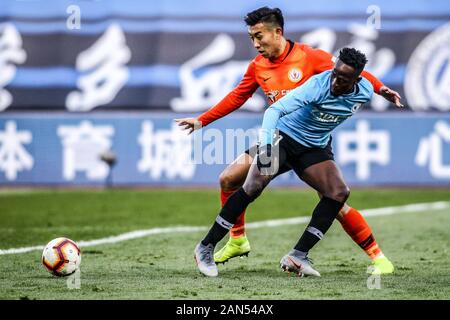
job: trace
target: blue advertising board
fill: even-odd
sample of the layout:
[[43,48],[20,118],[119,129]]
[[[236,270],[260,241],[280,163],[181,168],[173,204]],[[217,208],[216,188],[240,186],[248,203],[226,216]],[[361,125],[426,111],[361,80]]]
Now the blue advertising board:
[[[37,185],[87,185],[98,186],[109,183],[119,186],[135,185],[150,186],[218,186],[218,177],[222,170],[247,148],[254,144],[263,115],[245,114],[231,115],[189,135],[179,129],[173,119],[181,115],[173,113],[118,112],[112,113],[98,112],[83,114],[51,113],[43,117],[41,113],[5,113],[0,115],[0,186]],[[351,186],[414,185],[439,186],[450,185],[450,116],[443,114],[421,114],[400,112],[395,114],[359,113],[338,127],[333,134],[333,152],[346,180]],[[299,186],[299,179],[291,172],[278,177],[272,184],[279,186]],[[117,163],[111,168],[100,158],[107,150],[117,156]]]

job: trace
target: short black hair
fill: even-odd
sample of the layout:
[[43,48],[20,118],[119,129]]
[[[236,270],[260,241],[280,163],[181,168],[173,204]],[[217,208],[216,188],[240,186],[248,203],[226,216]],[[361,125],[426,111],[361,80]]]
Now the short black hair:
[[284,20],[282,12],[279,8],[270,8],[265,6],[248,13],[244,19],[248,26],[253,26],[259,23],[270,23],[280,27],[283,32],[284,30]]
[[342,49],[341,49],[339,53],[339,60],[340,60],[347,65],[348,65],[354,68],[358,73],[362,72],[365,66],[368,61],[365,55],[361,52],[354,48],[350,48],[346,47]]

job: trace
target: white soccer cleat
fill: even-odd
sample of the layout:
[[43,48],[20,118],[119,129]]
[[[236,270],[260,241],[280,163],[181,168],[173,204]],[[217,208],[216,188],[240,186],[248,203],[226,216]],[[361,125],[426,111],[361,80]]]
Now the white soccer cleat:
[[320,273],[314,269],[311,265],[311,261],[307,257],[303,259],[287,254],[282,258],[280,262],[280,266],[284,271],[289,272],[293,272],[297,274],[301,277],[306,276],[311,276],[320,277]]
[[194,257],[196,261],[199,271],[203,274],[209,277],[218,277],[218,269],[214,261],[213,254],[214,256],[214,247],[211,243],[206,246],[204,246],[200,241],[197,245],[194,251]]

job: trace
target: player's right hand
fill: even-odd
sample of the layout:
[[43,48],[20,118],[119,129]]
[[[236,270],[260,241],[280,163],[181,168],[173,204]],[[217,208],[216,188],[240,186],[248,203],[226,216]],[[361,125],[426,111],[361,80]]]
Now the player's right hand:
[[182,130],[189,130],[188,135],[192,133],[194,131],[201,128],[202,126],[201,122],[199,121],[195,118],[183,118],[179,119],[174,119],[175,123],[176,121],[181,128],[182,126]]

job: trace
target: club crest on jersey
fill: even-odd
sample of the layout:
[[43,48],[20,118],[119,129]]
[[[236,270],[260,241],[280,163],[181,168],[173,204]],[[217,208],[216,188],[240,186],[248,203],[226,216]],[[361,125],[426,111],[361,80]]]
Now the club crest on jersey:
[[351,111],[353,113],[354,113],[361,107],[363,103],[355,103],[352,108]]
[[295,83],[301,80],[303,75],[299,68],[293,68],[291,69],[290,69],[288,73],[288,77],[290,81]]
[[275,102],[276,102],[277,96],[279,95],[279,91],[277,90],[272,90],[267,93],[268,100],[269,100],[271,104]]

